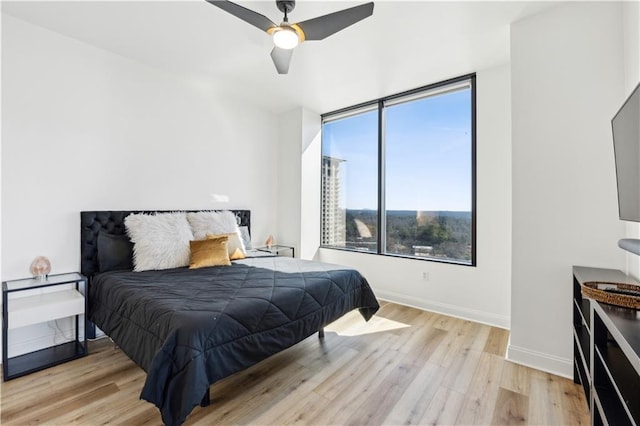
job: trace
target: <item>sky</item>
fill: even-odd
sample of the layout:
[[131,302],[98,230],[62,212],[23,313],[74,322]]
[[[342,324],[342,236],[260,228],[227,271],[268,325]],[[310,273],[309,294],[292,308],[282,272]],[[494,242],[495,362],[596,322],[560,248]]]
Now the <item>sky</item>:
[[[459,211],[471,211],[471,88],[385,107],[386,141],[386,210]],[[376,110],[323,124],[322,154],[346,161],[341,164],[341,180],[348,209],[377,209],[377,135],[378,111]]]

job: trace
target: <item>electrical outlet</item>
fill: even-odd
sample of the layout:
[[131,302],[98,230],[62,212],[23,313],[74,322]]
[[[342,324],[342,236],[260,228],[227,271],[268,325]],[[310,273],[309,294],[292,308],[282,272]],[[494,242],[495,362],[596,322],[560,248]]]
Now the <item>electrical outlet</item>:
[[422,273],[422,279],[425,281],[429,281],[429,272],[426,272],[426,271]]

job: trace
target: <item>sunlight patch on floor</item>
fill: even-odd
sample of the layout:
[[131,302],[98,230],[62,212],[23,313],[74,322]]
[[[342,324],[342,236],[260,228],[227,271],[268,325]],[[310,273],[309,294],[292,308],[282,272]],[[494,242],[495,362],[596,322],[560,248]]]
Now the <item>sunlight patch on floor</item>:
[[378,316],[374,316],[366,323],[361,317],[359,321],[354,321],[347,325],[336,323],[329,324],[325,329],[325,331],[334,332],[341,336],[356,336],[400,329],[410,327],[410,325]]

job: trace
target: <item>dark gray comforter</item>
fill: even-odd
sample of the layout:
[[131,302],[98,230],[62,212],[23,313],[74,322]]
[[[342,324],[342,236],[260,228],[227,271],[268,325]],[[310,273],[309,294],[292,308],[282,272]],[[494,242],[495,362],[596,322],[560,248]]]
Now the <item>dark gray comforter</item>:
[[357,307],[367,321],[380,307],[366,280],[355,270],[339,266],[282,257],[264,257],[237,261],[228,267],[215,267],[192,270],[181,268],[159,271],[135,272],[108,272],[95,276],[90,287],[89,302],[89,318],[118,344],[127,355],[147,372],[147,378],[140,397],[153,403],[159,408],[166,425],[181,424],[202,398],[210,384],[256,363],[306,338],[323,326]]

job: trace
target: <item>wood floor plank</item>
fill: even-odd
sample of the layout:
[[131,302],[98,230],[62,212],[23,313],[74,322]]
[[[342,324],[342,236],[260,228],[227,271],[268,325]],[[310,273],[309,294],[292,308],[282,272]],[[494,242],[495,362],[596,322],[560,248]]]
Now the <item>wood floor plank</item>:
[[111,394],[118,392],[118,388],[114,383],[109,383],[73,397],[55,401],[51,404],[43,405],[21,413],[17,415],[12,419],[2,419],[2,425],[8,425],[39,424],[41,423],[48,424],[56,422],[58,418],[65,414],[85,407],[90,403]]
[[[268,409],[270,405],[285,397],[296,388],[296,383],[302,380],[308,380],[310,373],[305,367],[295,361],[283,367],[278,373],[265,376],[260,382],[253,385],[251,394],[235,400],[227,400],[227,410],[216,410],[216,404],[205,408],[196,407],[192,415],[194,421],[207,416],[209,424],[219,424],[223,423],[230,424],[252,424],[254,418]],[[215,391],[215,386],[211,389]]]
[[[301,382],[307,382],[313,374],[301,365],[300,368],[291,369],[284,375],[277,379],[267,381],[265,386],[255,398],[248,399],[243,405],[243,410],[237,410],[231,415],[226,417],[234,424],[256,424],[255,419],[264,413],[280,401],[284,399],[289,395],[297,391]],[[207,407],[206,412],[216,412],[215,407]]]
[[479,351],[485,351],[486,346],[492,330],[496,328],[483,324],[475,324],[476,328],[472,331],[473,339],[469,349]]
[[[33,392],[33,386],[56,390],[56,401],[63,401],[112,383],[120,377],[129,377],[141,370],[133,364],[128,362],[123,363],[122,360],[129,360],[121,354],[115,359],[102,365],[106,367],[96,372],[95,364],[86,369],[84,363],[76,362],[78,368],[74,370],[74,375],[70,375],[68,369],[63,365],[39,372],[33,377],[23,383],[27,387],[19,388],[14,387],[20,382],[15,380],[4,383],[5,397],[2,401],[2,420],[7,421],[38,409],[42,406],[42,393]],[[92,371],[91,380],[81,380]]]
[[564,422],[572,422],[576,425],[590,425],[590,419],[585,408],[588,408],[588,404],[583,390],[580,384],[575,384],[572,380],[566,379],[559,379],[560,390],[563,395],[558,397],[562,401],[564,409]]
[[[334,359],[332,363],[328,365],[308,380],[304,380],[300,381],[298,388],[272,406],[255,419],[255,423],[268,425],[273,424],[284,424],[305,423],[311,418],[318,415],[330,401],[313,390],[330,376],[350,363],[352,363],[358,354],[355,350],[347,348],[346,350],[342,351],[340,356]],[[298,407],[298,410],[291,410],[292,405]]]
[[394,344],[390,346],[391,350],[399,351],[405,354],[415,352],[417,348],[424,346],[424,344],[430,340],[430,335],[436,331],[440,331],[430,327],[434,317],[427,315],[417,315],[414,324],[421,324],[421,326],[410,326],[401,330],[398,330],[398,339],[395,340]]
[[426,362],[418,371],[414,379],[408,386],[402,396],[391,410],[383,421],[383,424],[395,425],[406,424],[418,424],[425,413],[431,401],[438,390],[446,372],[441,366]]
[[491,425],[523,425],[527,423],[528,409],[528,398],[524,395],[503,388],[499,388]]
[[407,344],[407,348],[412,349],[403,353],[405,353],[403,358],[404,362],[411,363],[419,365],[423,365],[425,361],[430,360],[435,351],[439,348],[449,332],[436,328],[432,327],[430,328],[425,328],[425,332],[418,334],[422,339],[414,341],[412,345]]
[[129,413],[155,407],[153,405],[143,400],[125,399],[121,397],[121,393],[126,393],[135,392],[142,388],[145,378],[144,374],[133,375],[129,381],[123,381],[119,384],[113,383],[117,386],[118,391],[87,402],[86,409],[83,413],[79,413],[73,410],[65,413],[58,417],[59,424],[89,424],[91,419],[100,418],[102,423],[111,424],[119,421],[123,413]]
[[449,368],[447,368],[447,373],[443,381],[442,385],[463,394],[465,393],[471,384],[479,364],[482,352],[466,349],[462,349],[461,352],[454,356]]
[[354,425],[363,425],[382,424],[387,415],[397,403],[413,380],[417,370],[417,365],[411,362],[407,362],[403,357],[403,361],[390,371],[374,392],[358,407],[347,420],[345,424]]
[[529,395],[530,387],[530,378],[533,371],[531,368],[508,361],[505,361],[500,382],[500,386],[505,389],[527,396]]
[[[41,396],[33,392],[32,388],[38,386],[45,386],[56,389],[57,395],[62,398],[69,394],[73,395],[112,381],[110,377],[119,373],[130,374],[132,366],[121,362],[125,357],[112,357],[109,353],[107,358],[102,357],[102,352],[98,352],[94,361],[105,367],[103,371],[96,372],[95,364],[87,362],[88,357],[74,361],[74,375],[69,375],[68,369],[63,366],[59,366],[34,373],[16,380],[3,383],[2,387],[6,394],[3,406],[5,410],[5,415],[9,416],[12,411],[24,411],[40,404]],[[77,384],[78,377],[91,376],[92,380],[84,382],[79,388]]]
[[[255,424],[264,425],[302,425],[313,424],[312,419],[317,417],[332,402],[311,390],[307,392],[300,390],[301,394],[289,399],[278,406],[273,408],[278,411],[270,411],[257,418]],[[300,408],[291,411],[291,403]],[[276,412],[282,415],[276,416]]]
[[460,413],[456,420],[457,424],[488,424],[492,421],[494,408],[497,400],[500,379],[504,362],[504,358],[482,352],[470,386],[465,394],[465,400]]
[[156,407],[150,404],[147,404],[143,407],[138,407],[134,410],[121,413],[121,417],[112,424],[120,426],[143,425],[161,425]]
[[423,417],[419,420],[418,424],[433,425],[449,425],[454,424],[464,402],[464,395],[448,388],[440,386],[438,389],[430,403]]
[[562,401],[560,397],[562,394],[558,381],[560,378],[540,372],[535,370],[531,370],[529,396],[529,406],[528,419],[531,424],[564,424],[564,414],[562,411]]
[[398,352],[388,351],[384,351],[366,368],[367,374],[351,376],[351,380],[343,382],[334,388],[341,391],[337,393],[332,393],[333,398],[325,394],[318,392],[331,401],[330,405],[323,410],[319,415],[311,419],[311,422],[315,424],[345,424],[351,417],[354,412],[363,417],[367,417],[371,414],[360,408],[378,392],[386,393],[386,389],[381,386],[387,376],[398,366],[401,358]]
[[475,335],[474,332],[478,330],[480,326],[479,324],[464,320],[459,320],[448,332],[441,345],[437,349],[430,360],[435,363],[447,368],[451,368],[452,364],[455,360],[457,355],[466,350],[470,349]]
[[428,312],[416,309],[407,306],[391,303],[386,303],[378,313],[380,317],[390,319],[397,322],[407,324],[415,324],[419,317],[422,317],[426,314],[431,314]]
[[503,329],[495,327],[490,327],[490,331],[485,345],[483,350],[489,353],[501,356],[505,356],[505,352],[509,336],[508,330]]
[[[504,330],[384,301],[373,321],[365,322],[356,310],[325,328],[325,339],[319,339],[316,335],[248,369],[219,381],[210,387],[212,404],[206,408],[196,407],[186,421],[186,425],[235,424],[281,425],[294,424],[315,425],[338,424],[365,425],[436,424],[504,424],[587,425],[589,414],[581,387],[568,380],[509,362],[503,359],[509,334]],[[125,425],[162,425],[157,407],[138,398],[147,375],[121,351],[104,339],[91,342],[89,356],[0,384],[0,423],[11,425],[37,424],[72,425],[120,424]]]
[[434,327],[447,331],[450,331],[456,327],[460,326],[465,320],[458,318],[442,315],[438,315],[434,322]]
[[[371,371],[376,365],[381,363],[380,359],[387,353],[385,345],[389,342],[389,336],[385,336],[372,343],[369,351],[358,358],[357,362],[352,363],[337,371],[317,386],[314,391],[319,394],[330,400],[335,399],[339,394],[343,392],[345,384],[349,384],[353,383],[363,376],[368,376],[367,372]],[[393,353],[392,356],[397,356],[397,353]]]
[[584,425],[589,424],[588,409],[581,385],[574,384],[572,380],[531,369],[531,382],[529,398],[529,410],[530,422],[546,422],[550,424],[563,424]]

